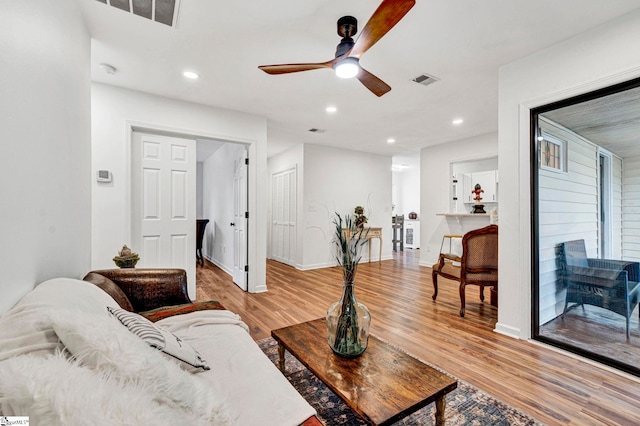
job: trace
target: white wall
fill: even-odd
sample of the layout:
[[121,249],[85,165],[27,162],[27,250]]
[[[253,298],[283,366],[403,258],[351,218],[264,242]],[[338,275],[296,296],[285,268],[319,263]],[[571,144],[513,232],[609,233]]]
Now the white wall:
[[203,217],[210,220],[205,229],[205,235],[203,241],[203,255],[227,273],[232,274],[234,261],[234,228],[229,225],[234,221],[234,188],[235,164],[238,158],[246,148],[243,144],[227,143],[207,159],[203,164]]
[[416,212],[420,220],[420,153],[416,151],[415,155],[402,155],[394,156],[392,161],[394,165],[403,164],[407,166],[405,169],[392,172],[392,182],[394,194],[393,193],[395,208],[392,214],[405,215],[405,220],[410,212]]
[[82,278],[90,269],[90,207],[90,39],[75,1],[30,0],[2,2],[0,17],[0,119],[0,221],[2,240],[0,247],[0,312],[6,311],[24,294],[44,280],[60,276]]
[[203,162],[199,161],[196,164],[196,215],[197,219],[203,218]]
[[[360,205],[365,208],[365,215],[369,218],[368,227],[383,227],[383,236],[382,259],[392,259],[391,198],[391,157],[309,144],[304,144],[304,165],[303,234],[303,260],[301,268],[310,269],[336,265],[331,249],[331,242],[333,238],[333,229],[332,222],[335,212],[342,214],[352,214],[355,206]],[[374,260],[378,260],[379,244],[377,239],[372,239],[372,254]],[[369,250],[364,250],[363,261],[367,259]]]
[[489,225],[489,216],[461,218],[459,223],[455,218],[446,218],[436,214],[449,212],[452,180],[451,173],[451,163],[489,158],[497,155],[498,147],[498,138],[495,132],[471,138],[428,147],[421,150],[421,165],[420,196],[421,204],[420,265],[431,267],[437,261],[443,235],[451,233],[456,234],[463,234],[467,231]]
[[531,309],[530,160],[529,148],[530,144],[530,109],[536,107],[640,76],[640,10],[638,10],[559,44],[502,67],[499,73],[499,166],[500,172],[499,299],[510,303],[500,303],[496,331],[516,337],[529,338],[531,333]]
[[[130,127],[134,125],[143,128],[161,129],[186,135],[228,141],[247,143],[249,147],[249,208],[251,212],[249,222],[249,292],[266,291],[266,181],[266,119],[258,116],[170,99],[93,82],[91,91],[92,99],[92,127],[93,169],[110,169],[113,173],[113,182],[109,185],[93,184],[92,201],[93,236],[92,268],[110,268],[114,266],[111,260],[117,249],[130,241],[130,196],[129,192],[130,156]],[[189,283],[190,295],[194,295],[195,283]]]

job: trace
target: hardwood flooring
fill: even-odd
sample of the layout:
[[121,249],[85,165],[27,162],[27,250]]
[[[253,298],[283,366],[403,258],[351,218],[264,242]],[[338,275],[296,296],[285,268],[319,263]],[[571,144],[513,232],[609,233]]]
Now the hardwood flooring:
[[630,318],[630,328],[631,338],[627,342],[626,335],[625,317],[621,315],[602,308],[588,305],[583,305],[570,310],[564,317],[560,316],[546,324],[540,327],[540,335],[577,347],[626,364],[640,371],[640,324],[636,310]]
[[[489,304],[488,289],[484,303],[479,300],[477,287],[468,288],[465,318],[459,318],[459,298],[456,282],[441,279],[437,302],[432,301],[431,268],[418,266],[418,251],[407,250],[395,254],[395,259],[361,264],[356,277],[356,298],[369,307],[372,317],[371,333],[479,388],[541,422],[550,425],[640,425],[640,383],[637,379],[614,373],[536,343],[510,338],[493,332],[498,310]],[[269,336],[271,330],[324,316],[327,307],[341,296],[341,268],[328,268],[304,271],[273,261],[267,261],[267,293],[247,294],[233,284],[230,276],[210,263],[197,267],[197,300],[217,300],[230,310],[238,313],[249,326],[253,339],[258,340]]]

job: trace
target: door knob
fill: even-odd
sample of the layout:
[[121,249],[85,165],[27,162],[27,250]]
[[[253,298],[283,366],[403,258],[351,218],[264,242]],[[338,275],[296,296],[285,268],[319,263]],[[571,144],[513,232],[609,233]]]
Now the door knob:
[[233,223],[230,223],[230,226],[235,226],[235,223],[231,222]]

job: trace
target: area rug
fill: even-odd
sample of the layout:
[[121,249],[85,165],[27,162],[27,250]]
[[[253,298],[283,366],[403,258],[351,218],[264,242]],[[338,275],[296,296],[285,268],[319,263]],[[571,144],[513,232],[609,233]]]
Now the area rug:
[[[458,379],[458,388],[447,395],[447,401],[445,413],[447,426],[456,425],[471,425],[475,426],[496,425],[542,425],[540,423],[522,413],[516,409],[492,397],[480,390]],[[327,426],[339,425],[344,426],[367,425],[344,402],[293,356],[286,352],[285,361],[285,375],[290,382],[309,404],[316,409],[318,418]],[[398,425],[434,425],[435,404],[432,403],[393,425]],[[258,341],[258,345],[273,363],[277,365],[278,358],[277,343],[272,337]]]

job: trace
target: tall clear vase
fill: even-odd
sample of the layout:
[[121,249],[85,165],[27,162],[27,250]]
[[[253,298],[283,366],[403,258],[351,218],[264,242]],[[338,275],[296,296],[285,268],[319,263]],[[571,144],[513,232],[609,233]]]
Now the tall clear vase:
[[362,354],[367,347],[371,317],[367,307],[355,299],[353,281],[345,281],[343,284],[343,291],[341,299],[328,308],[326,316],[326,323],[328,334],[328,342],[333,351],[337,354],[344,357],[356,357]]

